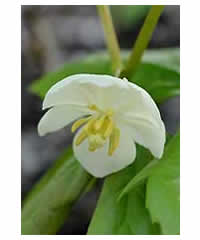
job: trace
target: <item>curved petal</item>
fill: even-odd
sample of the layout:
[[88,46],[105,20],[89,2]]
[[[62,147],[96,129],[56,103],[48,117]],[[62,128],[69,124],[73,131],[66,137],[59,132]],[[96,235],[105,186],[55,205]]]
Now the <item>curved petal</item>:
[[64,127],[74,120],[84,115],[85,115],[85,113],[84,109],[79,108],[75,108],[67,105],[60,105],[62,106],[57,106],[52,108],[46,113],[44,115],[40,121],[38,125],[38,132],[40,136],[43,136],[48,133],[56,131]]
[[166,138],[165,133],[165,128],[164,124],[161,119],[159,121],[155,119],[148,118],[148,117],[144,115],[145,116],[130,117],[130,115],[126,122],[125,120],[122,125],[126,125],[127,131],[131,134],[134,141],[143,146],[149,149],[154,156],[160,159],[162,155],[164,150],[164,146]]
[[103,177],[110,174],[118,171],[124,168],[130,164],[135,160],[136,154],[136,147],[130,135],[123,129],[121,129],[121,133],[119,146],[113,154],[112,156],[108,156],[108,140],[102,148],[98,149],[94,152],[92,152],[88,151],[88,141],[87,139],[82,143],[78,146],[75,145],[76,138],[77,138],[80,132],[80,130],[75,136],[73,144],[73,148],[75,156],[82,166],[91,174],[96,177]]
[[153,100],[149,94],[145,90],[138,86],[132,83],[126,82],[129,87],[129,93],[127,97],[127,104],[121,107],[121,114],[116,115],[116,120],[119,124],[126,125],[135,142],[136,142],[145,147],[149,149],[155,157],[160,158],[163,153],[165,141],[165,129],[164,124],[161,118],[158,108]]
[[43,109],[44,109],[57,105],[67,104],[70,105],[80,105],[80,106],[88,104],[88,100],[89,96],[87,96],[86,92],[85,94],[81,93],[79,84],[78,83],[82,78],[82,74],[77,74],[79,75],[73,75],[66,78],[58,82],[50,88],[45,97],[43,103]]
[[145,90],[133,83],[127,81],[127,85],[128,89],[126,92],[126,102],[123,106],[121,103],[120,109],[121,107],[119,114],[118,115],[122,117],[127,118],[126,115],[138,115],[142,116],[145,115],[151,118],[153,118],[159,121],[160,121],[160,114],[158,108],[156,104],[152,98]]
[[53,106],[62,104],[66,104],[79,105],[87,106],[91,104],[96,104],[99,108],[103,108],[103,109],[112,107],[117,109],[119,106],[119,98],[120,102],[126,102],[127,91],[128,87],[127,82],[119,78],[107,75],[87,74],[75,74],[77,75],[70,76],[64,79],[53,86],[47,93],[44,100],[43,105],[43,109]]

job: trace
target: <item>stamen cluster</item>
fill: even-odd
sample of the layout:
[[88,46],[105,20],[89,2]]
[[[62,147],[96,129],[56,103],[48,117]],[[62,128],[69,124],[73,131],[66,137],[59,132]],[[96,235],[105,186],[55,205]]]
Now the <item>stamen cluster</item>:
[[119,145],[120,136],[120,132],[119,128],[116,127],[116,125],[113,120],[113,116],[114,112],[110,109],[106,111],[105,112],[101,110],[95,105],[90,105],[88,108],[93,111],[94,111],[94,114],[88,117],[85,117],[78,120],[72,125],[72,132],[76,131],[79,127],[83,126],[80,133],[75,142],[76,146],[80,145],[82,142],[88,138],[89,147],[88,150],[92,152],[97,150],[99,148],[103,147],[106,142],[107,138],[109,141],[108,155],[111,156]]

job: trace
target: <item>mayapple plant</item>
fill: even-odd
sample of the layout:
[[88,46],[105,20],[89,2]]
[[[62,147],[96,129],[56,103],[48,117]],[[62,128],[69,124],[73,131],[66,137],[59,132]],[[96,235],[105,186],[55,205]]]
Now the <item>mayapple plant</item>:
[[122,79],[106,75],[78,74],[64,79],[53,86],[47,93],[43,103],[43,109],[52,107],[43,117],[39,123],[38,127],[38,131],[41,136],[54,131],[59,130],[78,118],[81,118],[72,125],[72,132],[81,127],[74,138],[73,144],[73,148],[75,156],[82,166],[91,174],[96,177],[102,177],[120,170],[132,163],[135,159],[136,153],[136,149],[135,142],[149,149],[155,157],[161,158],[163,152],[165,140],[165,128],[160,116],[159,110],[150,95],[143,89],[135,84],[131,83],[126,79]]
[[[88,229],[88,234],[124,234],[128,235],[173,234],[179,234],[180,216],[179,190],[180,138],[179,133],[172,137],[167,133],[158,108],[157,103],[179,94],[180,84],[180,76],[174,58],[174,51],[165,50],[153,52],[145,51],[147,47],[164,6],[153,5],[150,10],[128,58],[121,57],[121,53],[108,6],[97,6],[98,11],[104,30],[107,47],[111,59],[93,57],[88,63],[85,59],[80,63],[67,64],[64,68],[37,81],[31,87],[31,91],[43,97],[43,109],[48,109],[38,124],[38,134],[42,136],[60,130],[73,121],[71,130],[74,134],[72,147],[73,151],[69,148],[36,185],[25,200],[22,210],[22,234],[28,235],[49,234],[56,234],[66,220],[74,203],[94,186],[98,178],[105,178],[102,191]],[[143,63],[142,56],[149,60]]]

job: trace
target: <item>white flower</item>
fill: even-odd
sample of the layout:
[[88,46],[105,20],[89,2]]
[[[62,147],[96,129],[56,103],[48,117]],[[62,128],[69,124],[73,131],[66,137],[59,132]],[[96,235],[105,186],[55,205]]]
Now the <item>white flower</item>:
[[43,117],[40,121],[38,127],[39,135],[43,136],[48,133],[56,131],[64,127],[74,120],[78,120],[72,125],[72,133],[79,128],[75,136],[73,142],[73,149],[75,156],[82,166],[90,173],[96,177],[103,177],[114,172],[121,170],[133,162],[136,156],[136,149],[135,142],[149,149],[154,156],[158,158],[162,157],[165,140],[165,128],[160,116],[159,110],[150,95],[143,89],[138,86],[123,79],[106,75],[82,74],[78,74],[66,78],[54,85],[46,94],[43,104],[43,109],[51,108]]

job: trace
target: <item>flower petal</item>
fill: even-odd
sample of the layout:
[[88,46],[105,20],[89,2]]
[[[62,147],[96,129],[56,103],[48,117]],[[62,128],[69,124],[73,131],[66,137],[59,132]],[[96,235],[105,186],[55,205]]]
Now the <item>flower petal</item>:
[[60,105],[62,106],[57,106],[52,108],[43,116],[38,125],[38,132],[40,136],[43,136],[48,133],[56,131],[64,127],[74,120],[84,115],[85,115],[85,109],[83,108],[76,108],[71,106],[65,105]]
[[79,105],[83,106],[87,106],[91,104],[94,104],[103,109],[112,107],[116,108],[119,107],[119,98],[121,102],[126,102],[127,91],[125,91],[128,87],[126,81],[119,78],[108,75],[88,74],[75,74],[77,75],[70,76],[60,81],[51,88],[47,93],[44,100],[43,105],[43,109],[53,106],[63,104]]
[[148,118],[148,116],[143,115],[142,117],[138,116],[129,116],[127,120],[128,121],[124,121],[123,125],[126,126],[127,130],[131,134],[134,141],[139,144],[149,149],[154,156],[160,159],[162,155],[164,150],[165,138],[166,140],[165,132],[165,128],[164,124],[160,118],[160,120]]
[[123,129],[121,129],[120,142],[118,147],[115,151],[112,156],[108,156],[108,140],[102,148],[98,149],[94,152],[92,152],[88,151],[88,147],[89,147],[87,139],[78,146],[75,145],[76,138],[79,136],[81,130],[77,133],[74,139],[73,144],[73,148],[75,156],[82,166],[91,174],[96,177],[103,177],[110,174],[118,171],[124,168],[130,164],[135,160],[136,154],[136,149],[135,144],[132,139],[130,135]]
[[133,83],[127,81],[128,91],[126,98],[126,103],[123,107],[121,104],[121,113],[130,114],[134,115],[134,114],[142,116],[143,115],[149,116],[150,118],[154,118],[159,121],[160,121],[160,114],[158,108],[156,104],[150,95],[144,89]]
[[134,141],[149,149],[155,157],[160,158],[162,155],[164,149],[165,139],[165,127],[160,115],[159,110],[155,103],[149,94],[145,90],[138,86],[132,83],[126,82],[129,87],[129,93],[127,96],[127,104],[121,107],[121,113],[116,117],[116,121],[123,125],[128,127],[129,131],[132,136]]

